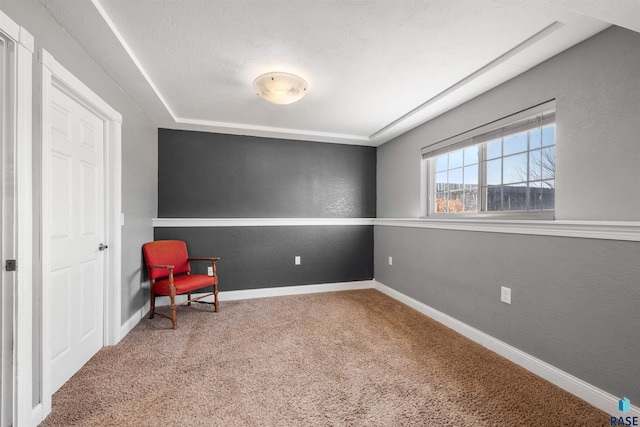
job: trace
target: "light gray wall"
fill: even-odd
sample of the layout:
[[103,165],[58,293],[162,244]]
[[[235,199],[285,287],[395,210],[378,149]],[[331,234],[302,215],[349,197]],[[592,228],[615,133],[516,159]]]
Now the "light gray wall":
[[[376,280],[492,336],[617,396],[626,396],[637,402],[640,398],[638,389],[640,342],[638,335],[640,320],[640,243],[629,242],[538,236],[517,236],[504,234],[386,227],[374,227],[375,253],[374,262]],[[512,305],[500,302],[500,286],[510,287],[512,291]],[[388,256],[393,256],[393,266],[388,265]]]
[[613,27],[566,51],[535,68],[390,142],[378,147],[378,184],[377,211],[378,217],[415,217],[419,215],[420,175],[420,148],[548,100],[555,98],[557,102],[556,122],[557,128],[556,171],[556,218],[562,220],[601,220],[640,221],[640,196],[629,189],[640,185],[640,45],[640,34],[617,27]]
[[[555,237],[384,227],[374,229],[374,271],[376,280],[615,395],[640,400],[638,381],[640,377],[638,328],[640,318],[640,243]],[[417,217],[420,213],[420,148],[424,146],[550,99],[557,99],[556,219],[568,220],[639,221],[640,214],[640,34],[612,27],[520,76],[378,148],[378,217]],[[500,303],[500,285],[512,288],[512,305]],[[393,256],[393,266],[388,265],[388,256]]]
[[[157,207],[157,128],[132,100],[127,96],[57,23],[37,0],[0,0],[0,9],[12,19],[25,28],[34,36],[36,49],[34,56],[34,120],[36,124],[39,116],[38,99],[38,50],[43,47],[59,62],[115,109],[123,115],[122,132],[122,209],[125,214],[125,224],[122,229],[122,322],[128,320],[144,303],[142,268],[141,245],[145,242],[153,240],[153,230],[150,218],[156,217]],[[38,378],[37,363],[34,363],[34,379]],[[35,331],[34,343],[37,347],[39,331]],[[34,394],[39,393],[38,384],[34,384]],[[34,127],[34,137],[38,135],[37,127]],[[34,140],[34,151],[37,150],[37,140]],[[39,348],[35,347],[34,355],[38,354]]]
[[[569,238],[375,226],[374,272],[376,280],[547,362],[617,396],[627,396],[633,401],[640,401],[638,382],[640,375],[638,328],[640,324],[640,243]],[[557,100],[556,218],[566,220],[639,221],[640,215],[640,33],[612,27],[512,80],[378,148],[377,217],[419,217],[420,185],[420,148],[424,146],[553,98]],[[500,286],[512,287],[512,305],[500,303]],[[393,266],[388,265],[388,256],[393,256]]]

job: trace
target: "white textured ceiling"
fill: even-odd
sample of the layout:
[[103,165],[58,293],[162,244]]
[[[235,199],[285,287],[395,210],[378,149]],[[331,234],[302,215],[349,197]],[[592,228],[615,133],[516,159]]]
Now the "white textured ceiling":
[[[623,12],[638,12],[637,0],[586,1],[582,0],[159,0],[41,0],[51,14],[160,127],[368,145],[380,144],[513,77],[615,23],[639,31],[640,22]],[[309,84],[308,95],[291,105],[272,105],[258,97],[251,88],[254,78],[268,71],[283,71],[301,75]]]

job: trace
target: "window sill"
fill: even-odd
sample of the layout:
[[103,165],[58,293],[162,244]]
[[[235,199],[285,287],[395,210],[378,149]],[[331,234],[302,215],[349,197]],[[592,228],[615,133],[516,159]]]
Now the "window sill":
[[374,225],[383,226],[454,230],[462,231],[501,233],[567,237],[614,240],[631,241],[640,241],[640,222],[628,221],[579,221],[557,220],[552,221],[544,219],[536,220],[493,218],[473,218],[460,218],[378,218],[374,220]]

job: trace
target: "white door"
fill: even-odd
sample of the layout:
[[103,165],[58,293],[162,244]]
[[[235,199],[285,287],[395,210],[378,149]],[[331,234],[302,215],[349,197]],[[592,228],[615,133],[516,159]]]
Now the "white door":
[[104,121],[72,98],[52,85],[50,109],[50,174],[48,181],[50,198],[50,244],[51,269],[49,273],[49,301],[43,301],[49,308],[51,371],[51,393],[55,392],[103,346],[103,309],[104,255],[100,247],[105,235],[105,194],[104,171]]

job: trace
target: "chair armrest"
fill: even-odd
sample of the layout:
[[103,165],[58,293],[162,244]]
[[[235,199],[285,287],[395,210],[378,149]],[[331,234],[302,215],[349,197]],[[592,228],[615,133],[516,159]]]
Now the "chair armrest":
[[171,273],[175,267],[176,266],[170,265],[149,265],[149,268],[160,268],[169,269]]
[[188,261],[207,261],[216,262],[220,260],[220,258],[218,257],[214,258],[188,258]]

